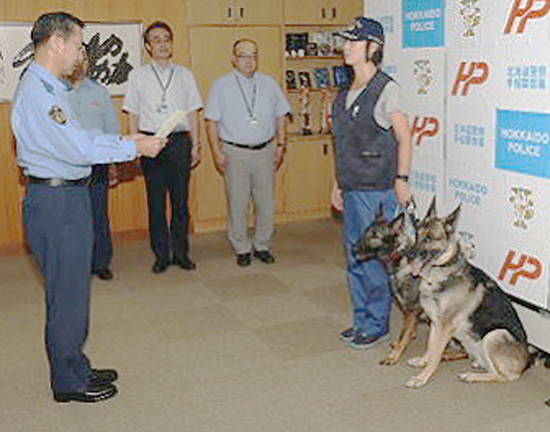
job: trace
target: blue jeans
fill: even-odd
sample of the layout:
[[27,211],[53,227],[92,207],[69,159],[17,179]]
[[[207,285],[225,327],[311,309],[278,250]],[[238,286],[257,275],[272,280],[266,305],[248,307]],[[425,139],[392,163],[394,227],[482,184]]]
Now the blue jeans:
[[352,252],[352,248],[362,236],[367,227],[371,225],[378,210],[382,204],[385,218],[389,221],[394,217],[397,205],[393,189],[385,191],[373,191],[353,190],[344,192],[344,206],[343,213],[345,229],[345,239],[347,259],[347,281],[353,309],[353,326],[356,330],[372,336],[380,336],[386,334],[389,329],[389,319],[392,301],[392,295],[391,286],[388,274],[383,264],[378,260],[359,261]]

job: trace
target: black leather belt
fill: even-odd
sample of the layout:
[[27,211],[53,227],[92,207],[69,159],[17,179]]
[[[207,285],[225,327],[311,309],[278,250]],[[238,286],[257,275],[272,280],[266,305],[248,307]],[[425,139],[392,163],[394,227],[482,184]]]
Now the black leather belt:
[[227,143],[227,144],[235,147],[253,150],[259,150],[267,146],[272,140],[272,139],[260,144],[243,144],[226,141],[224,140],[223,142]]
[[[173,136],[184,135],[189,135],[189,131],[177,131],[169,134],[168,137],[169,138]],[[150,136],[154,136],[155,134],[154,132],[150,132],[141,130],[138,130],[138,134],[139,133]]]
[[70,186],[89,185],[92,177],[90,176],[84,178],[71,180],[70,179],[52,178],[42,178],[31,176],[27,176],[28,183],[33,184],[45,185],[53,187]]

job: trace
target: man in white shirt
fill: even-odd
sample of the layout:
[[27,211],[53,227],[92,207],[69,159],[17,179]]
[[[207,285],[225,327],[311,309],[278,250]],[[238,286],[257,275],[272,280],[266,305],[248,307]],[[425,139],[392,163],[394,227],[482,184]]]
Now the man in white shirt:
[[[248,39],[240,39],[233,46],[233,70],[216,81],[210,91],[205,116],[208,121],[207,129],[216,167],[225,177],[229,208],[229,238],[237,257],[237,265],[242,266],[250,265],[252,256],[267,264],[272,264],[275,260],[269,249],[273,231],[274,199],[274,173],[283,160],[286,147],[285,116],[292,110],[278,83],[270,76],[257,72],[258,64],[258,47],[255,41]],[[247,213],[248,205],[251,195],[255,204],[256,226],[254,238],[250,239],[247,234]]]
[[[152,269],[154,273],[163,273],[170,264],[175,264],[186,270],[195,270],[196,264],[189,258],[188,221],[188,194],[190,171],[200,160],[200,148],[197,110],[201,109],[203,105],[194,76],[189,69],[171,62],[173,51],[173,32],[168,24],[158,21],[151,24],[143,34],[145,47],[153,61],[131,71],[129,78],[128,90],[124,100],[123,108],[130,116],[130,133],[139,132],[152,135],[158,131],[171,114],[178,110],[188,111],[188,116],[177,125],[174,132],[170,134],[166,148],[155,158],[142,157],[141,162],[146,184],[148,196],[150,242],[156,258]],[[166,194],[170,196],[172,213],[170,227],[168,227],[166,212]]]

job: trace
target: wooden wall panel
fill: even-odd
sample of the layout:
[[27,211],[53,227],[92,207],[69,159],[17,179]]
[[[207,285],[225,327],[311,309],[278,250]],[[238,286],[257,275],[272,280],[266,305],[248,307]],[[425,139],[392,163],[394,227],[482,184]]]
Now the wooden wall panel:
[[[96,0],[92,1],[78,0],[0,0],[0,21],[33,21],[44,12],[63,10],[74,14],[83,20],[100,21],[142,21],[145,26],[155,20],[164,20],[171,24],[175,32],[175,46],[174,61],[189,65],[188,43],[184,26],[185,18],[184,0],[138,0],[130,1]],[[23,244],[23,234],[21,214],[21,201],[24,191],[20,183],[19,170],[16,164],[13,139],[9,123],[10,104],[0,104],[0,158],[3,162],[3,167],[0,171],[0,250],[14,250],[21,249]],[[110,211],[113,231],[118,233],[147,230],[147,206],[143,180],[140,175],[111,189]],[[127,131],[126,121],[119,110],[123,133]],[[115,98],[115,105],[119,109],[121,104],[121,98]],[[190,210],[193,212],[193,203]]]

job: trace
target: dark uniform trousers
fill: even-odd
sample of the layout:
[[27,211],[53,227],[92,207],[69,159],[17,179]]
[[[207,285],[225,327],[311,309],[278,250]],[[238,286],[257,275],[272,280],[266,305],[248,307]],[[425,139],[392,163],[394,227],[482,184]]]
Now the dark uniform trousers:
[[90,271],[93,238],[89,191],[86,185],[63,186],[55,187],[44,185],[29,184],[23,210],[28,244],[44,278],[46,291],[46,328],[45,332],[46,346],[51,372],[51,385],[54,392],[77,391],[82,390],[91,374],[90,364],[83,351],[88,331]]
[[96,272],[103,269],[109,269],[111,265],[113,251],[109,218],[108,213],[109,165],[94,165],[92,169],[92,181],[89,187],[92,206],[93,234],[94,238],[93,244],[92,263],[92,272]]
[[[156,158],[141,157],[141,163],[147,190],[149,214],[149,230],[151,247],[157,259],[167,262],[174,260],[180,260],[188,256],[189,251],[188,202],[188,196],[191,162],[191,142],[188,132],[177,132],[169,135],[167,145]],[[166,212],[166,195],[170,195],[171,213],[170,229],[168,226]]]

